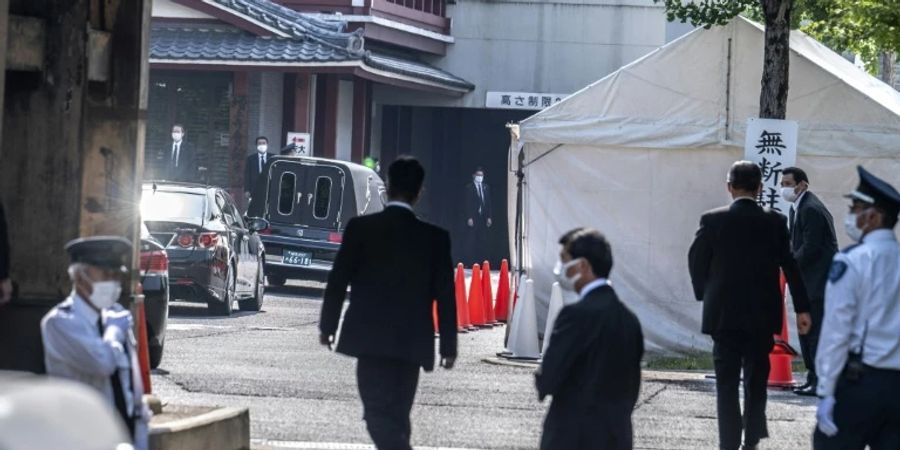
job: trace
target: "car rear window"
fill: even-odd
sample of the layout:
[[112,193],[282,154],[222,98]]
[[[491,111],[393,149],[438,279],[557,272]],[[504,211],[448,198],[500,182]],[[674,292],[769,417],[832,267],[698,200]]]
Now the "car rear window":
[[143,220],[162,220],[185,219],[193,219],[202,221],[205,211],[205,205],[206,195],[178,192],[144,190],[141,202],[141,212]]
[[315,193],[314,217],[318,219],[324,219],[328,217],[331,200],[332,180],[328,177],[319,177],[316,182]]
[[293,199],[296,186],[296,176],[292,173],[286,172],[281,175],[280,182],[279,191],[278,212],[282,215],[291,215],[293,211],[293,207],[294,203]]

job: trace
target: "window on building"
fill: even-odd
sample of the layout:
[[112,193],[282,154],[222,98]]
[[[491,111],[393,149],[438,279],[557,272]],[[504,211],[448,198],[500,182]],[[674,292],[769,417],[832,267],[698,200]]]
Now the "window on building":
[[326,219],[329,214],[331,196],[332,182],[331,178],[325,177],[319,177],[316,182],[315,194],[314,217],[317,219]]
[[292,214],[294,202],[293,202],[296,183],[296,176],[292,173],[284,172],[280,179],[278,211],[281,215],[287,216]]

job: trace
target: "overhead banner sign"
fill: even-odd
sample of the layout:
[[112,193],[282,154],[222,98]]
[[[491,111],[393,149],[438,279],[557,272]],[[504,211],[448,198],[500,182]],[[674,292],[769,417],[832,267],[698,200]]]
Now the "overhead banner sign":
[[502,92],[488,91],[486,94],[486,108],[503,109],[541,110],[560,102],[570,94],[531,93],[521,92]]
[[310,147],[310,143],[311,137],[309,133],[295,132],[287,132],[287,141],[289,145],[294,143],[294,152],[296,156],[312,156],[312,150]]
[[756,163],[762,170],[763,188],[757,202],[762,206],[768,207],[781,213],[787,215],[791,205],[780,196],[782,170],[796,165],[797,153],[798,125],[797,121],[752,118],[748,119],[745,144],[744,159]]

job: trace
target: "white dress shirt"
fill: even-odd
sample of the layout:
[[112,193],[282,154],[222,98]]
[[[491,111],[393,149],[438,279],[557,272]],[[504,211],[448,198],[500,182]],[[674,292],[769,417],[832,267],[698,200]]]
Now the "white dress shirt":
[[603,286],[611,285],[608,279],[604,278],[600,278],[591,282],[583,287],[579,294],[579,301],[582,300],[592,291]]
[[172,153],[172,157],[175,163],[175,167],[178,167],[179,163],[180,153],[180,146],[182,142],[183,141],[173,142]]
[[405,202],[399,201],[389,201],[386,205],[386,207],[398,207],[406,209],[412,212],[413,210],[412,206],[409,204]]
[[838,379],[846,364],[850,352],[862,352],[862,361],[869,366],[884,369],[900,370],[900,245],[892,230],[880,229],[865,235],[862,243],[835,255],[826,290],[824,319],[816,359],[816,369],[819,379],[817,392],[821,397],[834,395]]

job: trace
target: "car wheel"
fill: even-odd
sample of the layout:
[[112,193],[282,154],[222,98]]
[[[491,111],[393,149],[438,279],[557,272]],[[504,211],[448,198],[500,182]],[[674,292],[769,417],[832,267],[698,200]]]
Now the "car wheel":
[[266,276],[268,286],[283,287],[286,283],[286,278],[281,276],[271,275]]
[[211,312],[216,315],[226,316],[230,316],[233,311],[232,304],[235,297],[235,282],[232,268],[229,265],[229,270],[226,276],[226,285],[223,296],[224,296],[223,301],[212,300],[208,303],[208,307]]
[[265,289],[265,278],[263,265],[261,259],[258,263],[258,270],[255,284],[254,297],[246,300],[239,301],[239,306],[241,311],[260,311],[263,302]]
[[164,343],[158,346],[148,346],[149,360],[151,369],[155,369],[159,367],[162,357],[163,353]]

